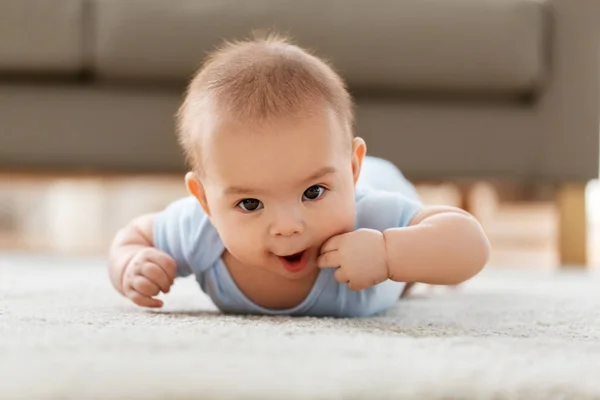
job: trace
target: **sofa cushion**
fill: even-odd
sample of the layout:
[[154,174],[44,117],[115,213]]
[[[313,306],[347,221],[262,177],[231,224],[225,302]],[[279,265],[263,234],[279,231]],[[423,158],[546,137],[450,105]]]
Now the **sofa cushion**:
[[259,0],[247,1],[225,0],[94,0],[96,27],[94,51],[98,76],[105,79],[135,79],[184,83],[200,64],[203,56],[223,39],[244,38],[252,30],[273,28],[293,36],[299,44],[306,46],[332,61],[352,87],[369,89],[448,90],[467,90],[504,92],[529,91],[538,85],[545,72],[545,2],[540,0],[395,0]]
[[83,0],[1,0],[0,5],[0,73],[38,73],[42,74],[55,73],[73,73],[81,70],[83,61],[82,51],[83,29]]

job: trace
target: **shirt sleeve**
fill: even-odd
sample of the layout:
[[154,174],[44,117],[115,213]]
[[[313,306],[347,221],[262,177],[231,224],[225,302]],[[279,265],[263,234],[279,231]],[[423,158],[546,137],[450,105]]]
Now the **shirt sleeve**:
[[399,192],[379,191],[372,191],[364,196],[357,205],[357,228],[367,228],[382,231],[387,229],[408,226],[412,220],[423,207],[422,203],[417,199],[408,197]]
[[156,215],[153,232],[154,246],[174,258],[177,265],[177,276],[182,277],[201,272],[209,268],[221,254],[221,243],[218,235],[197,200],[192,195],[175,201],[170,204],[163,210]]
[[422,210],[423,206],[421,202],[402,195],[397,193],[397,204],[400,209],[398,213],[399,215],[397,227],[407,227],[417,214]]

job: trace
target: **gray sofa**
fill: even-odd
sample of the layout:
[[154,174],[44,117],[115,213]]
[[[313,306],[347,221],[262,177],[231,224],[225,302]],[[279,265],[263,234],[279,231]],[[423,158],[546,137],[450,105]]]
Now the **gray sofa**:
[[568,238],[583,234],[580,217],[584,183],[598,176],[599,151],[598,128],[598,69],[600,2],[593,0],[275,0],[0,0],[0,169],[75,170],[110,172],[179,172],[185,167],[173,133],[173,117],[187,82],[207,51],[225,38],[242,38],[254,29],[273,29],[292,35],[298,43],[331,60],[350,85],[357,104],[356,133],[366,139],[370,154],[389,158],[412,179],[499,178],[557,184],[560,204],[577,205],[561,214],[566,221],[561,243],[568,247],[564,261],[582,262],[582,244],[567,244]]

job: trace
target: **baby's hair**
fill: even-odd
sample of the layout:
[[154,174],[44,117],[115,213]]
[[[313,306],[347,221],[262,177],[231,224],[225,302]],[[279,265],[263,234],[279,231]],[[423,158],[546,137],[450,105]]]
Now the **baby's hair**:
[[288,39],[276,34],[255,35],[250,39],[233,42],[226,42],[221,47],[209,54],[202,67],[193,78],[187,89],[185,98],[177,113],[177,130],[178,140],[192,169],[197,170],[201,168],[199,159],[198,137],[203,113],[207,113],[207,104],[221,116],[246,123],[258,123],[276,118],[298,116],[317,107],[329,106],[334,111],[351,137],[353,136],[353,124],[354,120],[352,99],[342,79],[328,63],[295,44]]

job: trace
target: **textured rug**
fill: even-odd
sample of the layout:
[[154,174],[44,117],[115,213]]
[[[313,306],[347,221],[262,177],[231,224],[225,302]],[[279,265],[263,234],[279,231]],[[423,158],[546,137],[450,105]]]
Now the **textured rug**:
[[5,255],[0,258],[0,399],[396,399],[403,398],[426,399],[600,399],[600,278],[597,274],[516,269],[489,269],[457,290],[424,291],[398,304],[385,315],[367,319],[333,319],[221,316],[200,292],[192,278],[177,282],[162,311],[149,311],[137,308],[118,296],[109,285],[103,261]]

